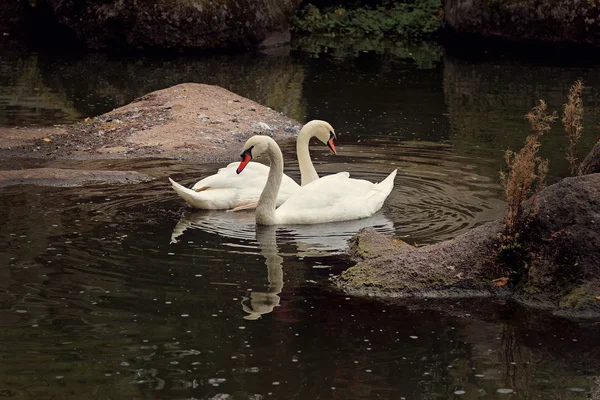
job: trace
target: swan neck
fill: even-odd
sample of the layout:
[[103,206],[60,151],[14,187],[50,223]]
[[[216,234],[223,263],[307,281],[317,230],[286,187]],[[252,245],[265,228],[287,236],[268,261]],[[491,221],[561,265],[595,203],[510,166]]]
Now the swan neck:
[[304,128],[299,133],[296,145],[297,156],[301,177],[301,187],[315,180],[320,179],[315,169],[310,156],[309,145],[310,140],[314,135]]
[[270,168],[266,184],[259,199],[256,210],[256,223],[260,225],[272,225],[276,224],[275,215],[277,196],[283,177],[283,157],[281,151],[278,146],[275,144],[269,146],[266,153],[270,162]]

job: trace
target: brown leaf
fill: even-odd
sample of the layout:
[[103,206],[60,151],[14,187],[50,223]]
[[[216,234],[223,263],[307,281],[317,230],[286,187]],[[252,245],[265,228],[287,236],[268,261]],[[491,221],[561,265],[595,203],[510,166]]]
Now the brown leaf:
[[496,279],[491,282],[497,286],[504,286],[509,282],[509,278],[507,277],[503,277]]
[[51,142],[51,139],[49,138],[43,138],[43,141],[46,142]]

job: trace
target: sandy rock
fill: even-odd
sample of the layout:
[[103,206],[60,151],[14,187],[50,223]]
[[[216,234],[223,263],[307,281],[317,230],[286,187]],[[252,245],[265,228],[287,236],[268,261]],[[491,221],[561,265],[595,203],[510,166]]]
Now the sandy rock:
[[0,155],[6,157],[97,158],[101,159],[120,158],[175,158],[192,159],[200,161],[229,162],[237,159],[240,148],[249,137],[255,134],[267,134],[279,142],[294,139],[298,123],[278,112],[219,87],[207,85],[186,83],[147,94],[122,107],[92,119],[87,119],[80,123],[59,128],[32,128],[14,129],[6,128],[0,130]]

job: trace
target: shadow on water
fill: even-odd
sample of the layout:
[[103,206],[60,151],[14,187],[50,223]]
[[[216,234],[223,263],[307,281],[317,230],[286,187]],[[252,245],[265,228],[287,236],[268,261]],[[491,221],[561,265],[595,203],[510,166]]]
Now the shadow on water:
[[[42,54],[9,54],[0,61],[0,125],[67,122],[116,107],[148,91],[189,80],[222,85],[302,120],[324,117],[341,133],[336,157],[320,146],[311,150],[316,168],[323,175],[346,170],[359,179],[382,180],[394,167],[399,169],[395,187],[381,212],[367,220],[343,224],[256,229],[250,213],[196,212],[186,209],[167,184],[166,175],[188,184],[222,166],[169,160],[100,161],[46,160],[37,162],[49,167],[136,170],[158,178],[135,186],[90,186],[79,188],[6,187],[0,195],[0,394],[20,397],[89,398],[315,399],[320,398],[359,399],[535,398],[584,399],[596,388],[600,362],[596,322],[582,323],[556,318],[509,303],[478,301],[379,302],[346,297],[327,288],[327,278],[351,264],[342,254],[348,236],[365,224],[413,243],[430,243],[449,238],[502,215],[504,204],[497,176],[504,147],[518,148],[528,130],[522,117],[538,98],[545,98],[553,109],[559,107],[571,82],[580,76],[590,85],[584,94],[587,118],[582,145],[593,143],[598,114],[597,69],[594,65],[532,65],[521,60],[495,57],[473,60],[448,54],[430,63],[416,63],[399,50],[373,49],[343,56],[328,43],[313,43],[313,50],[296,50],[292,56],[258,54],[239,57],[113,59],[102,55],[63,58]],[[551,157],[552,179],[565,175],[562,133],[559,128],[546,136],[543,151]],[[283,147],[287,174],[299,180],[292,143]]]

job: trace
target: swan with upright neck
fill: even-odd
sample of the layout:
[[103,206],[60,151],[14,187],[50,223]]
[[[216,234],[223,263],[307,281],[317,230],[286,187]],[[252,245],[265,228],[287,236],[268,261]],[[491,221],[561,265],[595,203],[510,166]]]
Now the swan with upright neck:
[[[234,162],[221,169],[215,174],[198,181],[191,189],[185,187],[169,178],[173,188],[180,197],[193,207],[200,209],[225,210],[254,208],[261,192],[261,188],[265,185],[270,168],[260,163],[250,163],[247,167],[247,174],[240,176],[236,173],[238,162]],[[334,155],[336,154],[335,145],[336,136],[333,127],[325,121],[319,120],[312,120],[303,126],[298,135],[296,146],[297,155],[301,178],[301,185],[297,184],[294,180],[286,175],[282,177],[281,187],[277,196],[276,204],[280,205],[302,186],[319,179],[318,175],[311,160],[309,149],[309,143],[311,138],[315,137],[328,146]]]
[[264,153],[269,158],[270,166],[268,177],[257,204],[255,216],[257,225],[304,224],[310,224],[359,219],[368,217],[380,210],[393,187],[397,170],[392,171],[384,180],[378,183],[373,183],[365,180],[349,178],[349,172],[342,172],[324,177],[314,181],[302,187],[289,197],[284,203],[277,207],[277,199],[283,177],[284,162],[280,148],[273,139],[263,136],[253,136],[244,145],[241,155],[241,161],[237,170],[238,174],[242,173],[252,159]]

